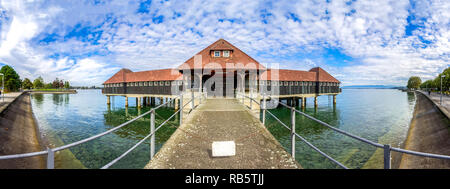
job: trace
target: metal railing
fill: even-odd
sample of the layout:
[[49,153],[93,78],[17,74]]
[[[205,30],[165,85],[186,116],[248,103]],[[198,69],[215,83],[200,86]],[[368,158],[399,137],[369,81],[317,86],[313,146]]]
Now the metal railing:
[[[270,99],[270,96],[263,96],[262,100],[262,104],[260,106],[260,110],[263,110],[262,115],[262,121],[265,126],[266,112],[274,118],[278,122],[287,129],[291,131],[291,154],[295,159],[295,138],[297,137],[313,149],[331,161],[344,169],[349,169],[344,165],[330,156],[323,152],[297,133],[295,131],[295,117],[296,113],[306,117],[334,131],[342,134],[357,140],[376,147],[377,148],[382,148],[384,153],[384,169],[391,169],[391,151],[393,151],[412,155],[426,157],[444,159],[450,160],[450,156],[437,154],[428,153],[420,152],[393,147],[388,144],[380,144],[347,132],[334,127],[305,113],[298,110],[293,107],[279,101],[278,103],[287,108],[291,110],[291,128],[284,123],[272,113],[266,109],[266,99]],[[237,94],[244,97],[250,99],[250,103],[253,101],[260,105],[257,100],[242,94]]]
[[[63,150],[91,141],[113,132],[149,114],[150,114],[150,134],[146,136],[133,146],[121,155],[107,164],[100,168],[102,169],[106,169],[113,165],[132,151],[150,137],[150,159],[152,159],[155,154],[155,133],[179,112],[180,116],[179,117],[180,123],[178,124],[182,125],[183,114],[183,110],[187,105],[191,104],[191,111],[196,108],[195,103],[195,99],[199,97],[199,103],[201,103],[201,99],[205,97],[205,93],[201,93],[195,97],[194,92],[195,91],[191,91],[191,97],[189,101],[185,104],[183,104],[183,94],[171,99],[170,101],[167,101],[136,117],[109,130],[104,132],[87,138],[73,143],[54,148],[47,148],[47,150],[37,152],[9,155],[0,156],[0,160],[11,159],[23,158],[36,156],[43,155],[47,154],[47,169],[54,169],[54,153]],[[179,110],[173,113],[169,118],[164,121],[155,129],[155,118],[156,110],[177,99],[180,99]]]

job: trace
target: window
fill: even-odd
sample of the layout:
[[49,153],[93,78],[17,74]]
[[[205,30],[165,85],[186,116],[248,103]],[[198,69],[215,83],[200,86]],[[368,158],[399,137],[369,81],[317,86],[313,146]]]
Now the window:
[[178,85],[182,85],[182,81],[178,81]]
[[295,84],[295,86],[298,86],[298,81],[296,81]]
[[157,82],[156,80],[154,83],[154,86],[158,86],[159,84],[158,80]]
[[153,82],[149,81],[151,82],[148,82],[148,86],[153,86]]
[[164,81],[160,81],[159,85],[162,86],[164,86]]
[[214,51],[214,57],[220,57],[220,51]]
[[168,81],[166,81],[165,84],[166,86],[170,86],[170,82]]
[[291,86],[293,86],[293,82],[291,80],[290,85]]
[[223,56],[225,57],[229,57],[230,53],[229,52],[231,51],[223,51]]

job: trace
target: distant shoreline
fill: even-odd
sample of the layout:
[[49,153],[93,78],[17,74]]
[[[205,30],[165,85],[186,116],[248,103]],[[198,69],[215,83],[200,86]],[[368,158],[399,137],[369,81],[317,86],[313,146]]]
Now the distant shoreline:
[[30,90],[32,91],[27,91],[30,92],[32,94],[75,94],[78,92],[75,90]]

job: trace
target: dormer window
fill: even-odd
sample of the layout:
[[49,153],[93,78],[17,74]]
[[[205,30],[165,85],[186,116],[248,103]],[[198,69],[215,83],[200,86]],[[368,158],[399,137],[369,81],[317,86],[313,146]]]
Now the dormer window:
[[231,51],[223,51],[223,56],[225,57],[229,57],[230,53],[229,52]]
[[220,51],[214,51],[214,57],[220,57]]

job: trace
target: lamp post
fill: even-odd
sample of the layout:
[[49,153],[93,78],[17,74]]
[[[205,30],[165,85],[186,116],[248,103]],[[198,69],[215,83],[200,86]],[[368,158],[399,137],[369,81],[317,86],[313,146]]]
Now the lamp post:
[[442,80],[445,76],[446,75],[441,75],[441,80],[440,78],[441,82],[441,91],[440,104],[442,105],[443,92],[442,87]]
[[1,88],[2,95],[2,99],[4,102],[4,75],[5,74],[1,73],[0,74],[2,77],[2,90]]

